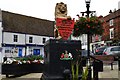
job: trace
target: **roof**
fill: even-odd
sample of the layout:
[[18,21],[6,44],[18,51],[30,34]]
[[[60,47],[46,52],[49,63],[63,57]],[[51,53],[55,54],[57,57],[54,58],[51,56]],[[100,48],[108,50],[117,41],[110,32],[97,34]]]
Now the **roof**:
[[120,17],[120,9],[117,10],[111,13],[104,17],[106,21],[108,21],[117,17]]
[[54,21],[51,21],[43,19],[36,18],[32,17],[19,14],[9,12],[5,11],[2,11],[2,21],[3,31],[5,32],[9,32],[22,33],[34,35],[46,36],[53,37],[54,35]]

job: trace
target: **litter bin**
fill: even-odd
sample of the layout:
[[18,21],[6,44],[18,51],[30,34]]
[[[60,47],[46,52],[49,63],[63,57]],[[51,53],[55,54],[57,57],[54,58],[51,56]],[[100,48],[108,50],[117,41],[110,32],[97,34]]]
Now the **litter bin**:
[[103,72],[103,62],[99,60],[94,60],[93,63],[93,70],[100,72]]
[[98,80],[98,72],[102,72],[103,70],[103,62],[99,60],[94,60],[93,63],[93,80]]

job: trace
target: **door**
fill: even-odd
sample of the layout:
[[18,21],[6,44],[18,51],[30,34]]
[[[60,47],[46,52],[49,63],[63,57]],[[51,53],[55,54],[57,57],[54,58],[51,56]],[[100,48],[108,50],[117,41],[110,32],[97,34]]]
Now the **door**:
[[19,51],[18,56],[21,57],[22,57],[22,49],[19,49]]
[[34,55],[40,55],[40,49],[34,49],[33,52]]

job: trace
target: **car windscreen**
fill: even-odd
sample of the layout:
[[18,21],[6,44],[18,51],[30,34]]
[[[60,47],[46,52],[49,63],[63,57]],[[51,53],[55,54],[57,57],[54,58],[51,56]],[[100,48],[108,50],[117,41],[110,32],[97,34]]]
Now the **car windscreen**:
[[102,47],[97,49],[100,51],[105,51],[103,50],[107,47]]

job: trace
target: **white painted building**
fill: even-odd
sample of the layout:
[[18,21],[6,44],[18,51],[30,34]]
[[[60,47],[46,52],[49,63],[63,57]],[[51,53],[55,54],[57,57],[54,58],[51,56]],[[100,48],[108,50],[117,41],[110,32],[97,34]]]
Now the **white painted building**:
[[11,57],[20,57],[30,55],[43,55],[44,57],[44,43],[51,38],[54,38],[54,22],[52,21],[50,21],[42,19],[35,18],[14,13],[9,12],[5,11],[1,11],[0,16],[1,16],[0,21],[0,47],[2,47],[2,53],[0,53],[0,55],[3,59],[4,56]]
[[[43,45],[44,47],[44,42],[46,41],[52,37],[43,36],[31,35],[27,34],[15,33],[11,32],[13,33],[9,32],[3,32],[2,35],[3,33],[2,37],[3,35],[3,46],[2,44],[3,49],[3,53],[5,53],[5,56],[10,57],[20,57],[25,56],[25,52],[26,50],[26,55],[31,55],[35,54],[35,51],[39,53],[38,54],[44,55],[44,50]],[[45,38],[45,41],[44,40]]]

